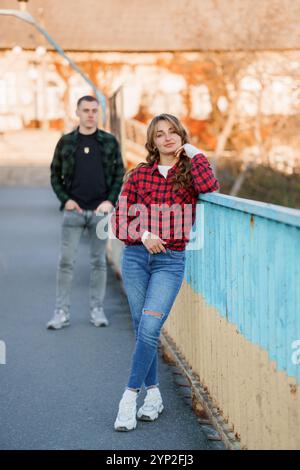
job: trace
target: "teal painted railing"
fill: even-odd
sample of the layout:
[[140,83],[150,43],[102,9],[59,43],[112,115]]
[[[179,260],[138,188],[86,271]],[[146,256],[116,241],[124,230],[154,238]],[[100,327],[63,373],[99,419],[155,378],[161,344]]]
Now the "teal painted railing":
[[188,283],[195,291],[203,296],[207,303],[215,307],[223,317],[236,326],[239,332],[248,340],[267,351],[271,361],[276,361],[277,370],[286,372],[300,382],[300,211],[270,204],[215,193],[200,195],[200,205],[204,207],[204,216],[197,218],[194,229],[199,233],[203,223],[204,235],[204,243],[201,249],[188,251],[185,276]]

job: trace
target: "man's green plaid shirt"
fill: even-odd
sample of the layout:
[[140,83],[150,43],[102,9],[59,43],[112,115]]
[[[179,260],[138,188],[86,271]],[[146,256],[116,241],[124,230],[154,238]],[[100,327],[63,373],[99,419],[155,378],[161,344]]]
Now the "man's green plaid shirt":
[[[70,190],[74,174],[75,164],[75,154],[77,146],[79,130],[77,129],[72,132],[61,137],[56,146],[53,159],[51,165],[51,184],[53,189],[61,203],[61,211],[69,198],[68,191]],[[107,199],[114,205],[117,201],[122,184],[124,172],[124,167],[118,143],[115,137],[110,133],[98,129],[96,137],[100,145],[100,150],[102,158],[103,169],[108,190],[108,195]]]

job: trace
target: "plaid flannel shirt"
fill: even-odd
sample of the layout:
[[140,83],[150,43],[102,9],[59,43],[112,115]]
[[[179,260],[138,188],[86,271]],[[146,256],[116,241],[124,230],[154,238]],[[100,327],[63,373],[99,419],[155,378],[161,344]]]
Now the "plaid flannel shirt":
[[[74,174],[75,164],[75,154],[78,142],[79,132],[78,128],[72,132],[61,137],[56,146],[53,159],[51,165],[51,184],[53,189],[61,203],[61,211],[69,197],[68,192],[71,186]],[[108,195],[107,199],[114,205],[117,201],[122,184],[124,173],[124,167],[118,143],[115,137],[110,133],[97,129],[96,138],[100,145],[100,150],[102,157],[103,169],[106,182],[108,189]]]
[[123,185],[115,211],[112,216],[111,221],[112,230],[115,236],[121,240],[127,245],[142,244],[141,238],[145,230],[157,235],[166,242],[165,247],[174,250],[183,251],[189,239],[189,234],[195,219],[197,199],[198,194],[219,190],[219,184],[214,175],[208,160],[201,152],[191,158],[191,172],[193,184],[187,188],[180,188],[174,192],[171,181],[175,172],[179,171],[177,162],[168,172],[167,178],[160,174],[157,161],[153,166],[138,167],[131,174],[127,182]]

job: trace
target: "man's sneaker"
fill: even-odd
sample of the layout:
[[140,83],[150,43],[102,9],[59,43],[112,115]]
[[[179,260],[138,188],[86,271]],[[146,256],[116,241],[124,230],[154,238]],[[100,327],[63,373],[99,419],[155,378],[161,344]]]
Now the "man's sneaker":
[[90,320],[96,327],[103,326],[108,326],[109,323],[104,313],[104,311],[102,307],[100,308],[95,308],[91,311],[91,315]]
[[137,416],[140,420],[147,421],[153,421],[157,419],[159,415],[163,410],[163,404],[161,395],[159,390],[156,386],[155,388],[151,388],[147,390],[147,394],[145,398],[144,403],[138,411]]
[[117,417],[114,424],[115,431],[129,431],[135,429],[137,424],[136,415],[136,410],[137,406],[136,403],[137,393],[127,389],[124,393],[122,398],[119,404],[119,409]]
[[47,329],[60,329],[70,324],[70,317],[69,313],[66,313],[65,310],[61,309],[55,309],[54,314],[53,318],[47,323]]

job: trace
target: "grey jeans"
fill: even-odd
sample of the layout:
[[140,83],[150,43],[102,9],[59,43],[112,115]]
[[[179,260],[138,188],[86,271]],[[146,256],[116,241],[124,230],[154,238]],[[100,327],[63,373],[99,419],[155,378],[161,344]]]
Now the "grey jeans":
[[60,254],[57,272],[56,293],[56,309],[63,309],[69,313],[70,305],[71,287],[76,256],[80,239],[84,230],[87,229],[90,241],[90,261],[91,265],[90,284],[90,309],[102,307],[105,294],[107,277],[106,256],[106,249],[107,239],[103,240],[98,238],[96,234],[96,226],[103,216],[97,216],[90,210],[84,210],[81,215],[75,210],[64,210],[62,224]]

